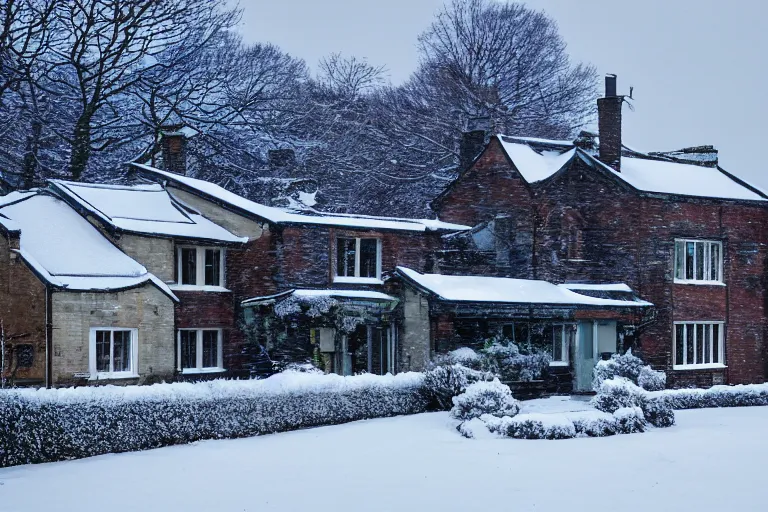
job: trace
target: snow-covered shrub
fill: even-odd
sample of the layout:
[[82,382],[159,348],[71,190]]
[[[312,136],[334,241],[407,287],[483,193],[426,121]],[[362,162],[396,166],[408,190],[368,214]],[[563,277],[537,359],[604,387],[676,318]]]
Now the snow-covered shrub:
[[21,464],[46,462],[147,449],[208,439],[243,437],[371,418],[425,412],[427,403],[422,390],[424,376],[419,373],[405,373],[394,376],[364,375],[349,377],[298,372],[286,372],[261,380],[231,381],[218,380],[198,383],[182,383],[119,387],[111,386],[39,390],[25,389],[0,391],[0,467]]
[[675,416],[673,408],[661,399],[646,396],[641,405],[642,410],[645,417],[648,422],[657,427],[672,427],[675,423]]
[[443,356],[446,363],[449,364],[459,364],[466,367],[478,370],[480,369],[481,359],[481,355],[469,347],[461,347]]
[[599,361],[596,365],[593,372],[593,389],[599,389],[603,382],[618,377],[622,377],[630,380],[644,389],[652,391],[664,389],[666,385],[666,374],[660,371],[656,371],[646,364],[639,358],[633,355],[631,349],[624,354],[613,354],[610,360],[604,361]]
[[463,393],[452,398],[453,406],[450,414],[456,419],[467,420],[487,414],[499,417],[508,416],[513,417],[520,411],[520,404],[512,395],[510,388],[495,378],[491,381],[480,381],[469,385]]
[[763,406],[768,405],[768,383],[762,384],[738,385],[732,386],[720,385],[705,389],[685,389],[667,390],[648,393],[650,397],[657,399],[674,409],[712,408],[717,407],[732,407]]
[[465,391],[470,384],[477,382],[491,379],[491,375],[484,372],[465,367],[459,364],[444,364],[432,368],[424,372],[423,389],[431,410],[449,410],[453,405],[452,399]]
[[520,348],[514,343],[504,339],[490,338],[482,351],[481,368],[494,374],[504,381],[522,381],[527,382],[543,379],[552,358],[545,352],[532,349],[526,353],[521,352]]
[[325,373],[313,364],[309,363],[290,363],[285,366],[284,372],[290,372],[307,373],[316,374],[320,375]]
[[457,427],[458,432],[464,437],[471,439],[487,438],[495,436],[489,431],[485,422],[478,418],[474,418],[460,423]]
[[656,427],[668,427],[674,425],[674,412],[671,407],[662,400],[652,396],[647,392],[624,377],[617,377],[603,382],[597,394],[591,402],[596,409],[612,414],[621,409],[640,408],[646,420]]
[[640,407],[634,406],[636,407],[627,407],[621,408],[613,412],[613,415],[616,420],[616,432],[620,434],[626,434],[640,432],[645,432],[647,423],[643,411]]

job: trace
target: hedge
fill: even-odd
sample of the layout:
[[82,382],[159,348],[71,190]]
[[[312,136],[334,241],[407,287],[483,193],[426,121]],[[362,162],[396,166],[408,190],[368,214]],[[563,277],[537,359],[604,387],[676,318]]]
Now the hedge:
[[323,425],[329,425],[364,419],[425,412],[428,401],[423,392],[423,374],[415,373],[382,376],[364,375],[349,377],[286,372],[263,380],[231,381],[220,380],[198,383],[178,383],[120,387],[112,386],[38,390],[5,390],[0,393],[0,467],[82,458],[103,454],[143,450],[207,439],[237,438]]

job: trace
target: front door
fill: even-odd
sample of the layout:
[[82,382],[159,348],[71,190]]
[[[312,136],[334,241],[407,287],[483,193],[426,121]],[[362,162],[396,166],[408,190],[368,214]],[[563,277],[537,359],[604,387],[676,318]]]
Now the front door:
[[588,392],[593,390],[592,386],[593,370],[596,363],[596,352],[597,330],[595,322],[591,321],[581,321],[578,325],[578,329],[574,362],[575,375],[574,378],[574,391],[579,392]]

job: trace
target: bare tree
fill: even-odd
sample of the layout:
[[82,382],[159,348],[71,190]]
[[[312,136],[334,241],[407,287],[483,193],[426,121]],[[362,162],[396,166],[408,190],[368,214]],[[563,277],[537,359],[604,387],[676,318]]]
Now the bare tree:
[[339,53],[335,53],[320,60],[319,65],[320,75],[318,81],[336,94],[348,97],[357,97],[381,87],[384,83],[385,66],[373,66],[365,60],[354,57],[344,57]]

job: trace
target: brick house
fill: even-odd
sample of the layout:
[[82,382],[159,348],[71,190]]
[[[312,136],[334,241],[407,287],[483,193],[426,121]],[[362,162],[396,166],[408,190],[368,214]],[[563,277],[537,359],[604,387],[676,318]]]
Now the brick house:
[[493,136],[477,157],[432,204],[443,220],[475,226],[472,230],[449,238],[436,258],[436,271],[448,274],[474,274],[550,281],[556,283],[625,283],[641,297],[655,305],[655,319],[622,332],[626,346],[636,348],[655,368],[667,371],[670,386],[732,384],[766,380],[765,328],[768,198],[764,192],[717,166],[717,151],[708,146],[665,153],[640,153],[621,144],[621,109],[624,98],[616,94],[615,77],[607,77],[607,96],[598,100],[599,134],[584,132],[573,142],[501,136]]

